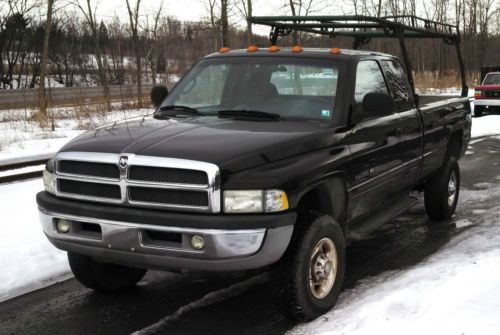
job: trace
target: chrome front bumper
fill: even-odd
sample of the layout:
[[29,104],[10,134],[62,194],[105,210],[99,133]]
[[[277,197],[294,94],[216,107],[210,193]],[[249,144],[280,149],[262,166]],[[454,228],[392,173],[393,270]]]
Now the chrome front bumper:
[[[100,260],[115,263],[143,268],[151,268],[163,270],[184,269],[214,271],[225,271],[250,269],[262,267],[278,261],[286,250],[293,231],[293,225],[285,226],[271,229],[249,229],[239,230],[184,228],[115,221],[56,213],[39,208],[39,212],[43,230],[52,244],[63,250],[88,255]],[[197,250],[192,247],[190,242],[192,235],[199,235],[204,238],[205,244],[203,250]],[[66,233],[57,232],[56,222],[61,219],[70,221],[70,230]]]
[[499,107],[500,105],[500,99],[475,99],[474,101],[474,105],[477,106],[486,106]]

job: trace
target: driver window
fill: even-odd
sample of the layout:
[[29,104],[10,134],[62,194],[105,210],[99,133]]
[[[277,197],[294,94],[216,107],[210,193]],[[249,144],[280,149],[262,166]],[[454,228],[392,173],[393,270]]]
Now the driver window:
[[203,106],[215,106],[221,104],[222,95],[228,72],[227,69],[227,65],[212,65],[204,68],[186,87],[179,95],[175,104],[180,105],[186,105],[194,107]]
[[380,67],[376,61],[372,60],[359,62],[357,69],[355,91],[355,104],[356,106],[355,111],[358,115],[357,119],[369,117],[369,115],[365,115],[362,106],[363,99],[367,93],[389,93],[382,73]]

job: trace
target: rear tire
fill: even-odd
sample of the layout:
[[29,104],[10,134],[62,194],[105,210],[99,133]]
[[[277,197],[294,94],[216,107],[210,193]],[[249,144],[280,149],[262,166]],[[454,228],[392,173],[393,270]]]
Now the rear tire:
[[135,286],[143,277],[147,270],[127,267],[121,265],[99,262],[88,256],[68,252],[68,258],[70,267],[75,277],[80,283],[86,287],[96,291],[107,292],[114,292],[127,290]]
[[460,172],[458,163],[455,157],[450,157],[443,167],[440,170],[437,175],[427,181],[425,186],[424,195],[425,208],[428,216],[433,220],[441,221],[451,219],[455,211],[458,202],[460,182]]
[[279,311],[288,318],[295,321],[305,321],[313,319],[328,311],[335,305],[342,288],[345,271],[345,242],[341,227],[332,217],[314,212],[309,212],[299,215],[291,241],[285,254],[272,271],[270,281]]

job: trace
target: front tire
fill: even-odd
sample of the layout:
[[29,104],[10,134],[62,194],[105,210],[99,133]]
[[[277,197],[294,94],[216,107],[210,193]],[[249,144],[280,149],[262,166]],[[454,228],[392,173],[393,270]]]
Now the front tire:
[[455,211],[458,202],[460,182],[460,172],[458,163],[455,157],[451,157],[440,170],[437,175],[426,182],[424,193],[425,208],[428,216],[433,220],[441,221],[451,219]]
[[116,264],[104,263],[99,262],[88,256],[68,252],[68,258],[70,267],[75,277],[80,283],[86,287],[96,291],[107,292],[115,292],[127,290],[133,287],[142,279],[146,272],[146,270],[142,269],[132,268]]
[[313,319],[328,311],[335,305],[342,288],[345,271],[345,242],[341,227],[332,217],[313,212],[309,212],[299,215],[291,241],[286,253],[271,272],[271,279],[278,309],[287,317],[295,321],[305,321]]
[[483,115],[483,111],[484,107],[482,106],[475,106],[474,109],[474,117],[482,117]]

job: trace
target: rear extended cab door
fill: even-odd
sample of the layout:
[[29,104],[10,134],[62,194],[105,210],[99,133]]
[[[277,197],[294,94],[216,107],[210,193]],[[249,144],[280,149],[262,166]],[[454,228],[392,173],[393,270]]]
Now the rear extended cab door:
[[401,128],[401,117],[396,113],[389,113],[383,116],[371,116],[362,110],[362,102],[365,95],[372,92],[389,93],[379,62],[375,59],[360,60],[355,71],[356,79],[351,115],[352,129],[346,133],[346,141],[351,152],[351,159],[346,170],[350,185],[348,189],[349,200],[348,219],[353,225],[357,221],[365,218],[372,213],[390,204],[394,198],[401,190],[401,186],[404,158],[404,137]]
[[391,95],[395,98],[396,110],[401,120],[401,126],[404,136],[404,148],[401,152],[403,159],[403,178],[400,183],[406,189],[412,188],[417,182],[419,178],[422,166],[423,126],[419,112],[415,105],[408,78],[399,60],[393,57],[382,59],[380,62],[386,78]]

